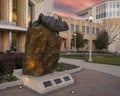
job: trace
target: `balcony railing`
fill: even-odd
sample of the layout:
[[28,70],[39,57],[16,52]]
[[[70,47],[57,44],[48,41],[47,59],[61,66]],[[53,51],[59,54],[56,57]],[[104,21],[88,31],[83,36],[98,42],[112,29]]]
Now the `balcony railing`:
[[16,22],[9,22],[2,20],[0,20],[0,24],[3,25],[16,26]]
[[26,26],[24,27],[19,26],[15,23],[17,22],[7,22],[3,20],[0,20],[0,28],[4,29],[2,28],[7,29],[16,30],[27,31],[27,27]]

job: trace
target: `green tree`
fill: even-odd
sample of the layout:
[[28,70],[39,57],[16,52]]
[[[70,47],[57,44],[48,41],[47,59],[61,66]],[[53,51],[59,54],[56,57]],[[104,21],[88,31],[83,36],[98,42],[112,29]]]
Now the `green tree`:
[[[76,41],[76,49],[83,48],[84,46],[84,35],[79,32],[75,32],[76,36],[73,34],[73,40],[75,41]],[[73,44],[74,46],[75,48],[75,44]],[[75,39],[76,39],[76,40],[75,40]]]
[[100,50],[105,49],[107,50],[108,48],[109,43],[109,39],[108,32],[105,31],[107,30],[102,30],[100,33],[99,31],[96,37],[95,44],[96,48]]

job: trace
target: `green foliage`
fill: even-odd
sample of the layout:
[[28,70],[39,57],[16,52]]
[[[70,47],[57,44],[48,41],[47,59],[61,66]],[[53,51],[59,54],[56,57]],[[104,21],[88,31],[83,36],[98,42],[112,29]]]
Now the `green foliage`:
[[69,64],[62,63],[58,63],[55,70],[60,72],[63,71],[69,70],[77,68],[79,68],[79,66],[77,66]]
[[104,31],[98,32],[97,37],[95,41],[95,44],[96,48],[102,50],[102,49],[106,49],[107,50],[109,44],[109,40],[108,33],[107,34],[106,30],[102,30]]
[[[75,37],[73,33],[73,38],[74,42],[76,38],[76,48],[78,48],[76,49],[83,48],[85,44],[84,41],[84,35],[79,32],[74,33],[76,34],[76,37]],[[74,46],[75,48],[75,43]]]
[[16,51],[16,49],[13,44],[12,42],[10,49],[10,51]]
[[25,54],[21,53],[13,53],[7,52],[9,53],[1,53],[0,56],[0,76],[2,76],[8,74],[13,73],[13,69],[15,68],[16,69],[22,68],[22,63],[23,55]]
[[18,80],[16,77],[11,74],[7,74],[5,75],[0,77],[0,83],[4,83],[14,81]]

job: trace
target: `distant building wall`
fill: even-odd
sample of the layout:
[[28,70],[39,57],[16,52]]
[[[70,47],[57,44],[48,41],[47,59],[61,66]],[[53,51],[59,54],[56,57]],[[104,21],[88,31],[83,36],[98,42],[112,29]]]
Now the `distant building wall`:
[[[61,48],[61,51],[64,52],[74,52],[76,50],[74,45],[71,45],[73,44],[71,43],[76,41],[72,41],[73,37],[73,36],[76,31],[79,32],[84,35],[84,38],[85,42],[86,42],[84,47],[79,49],[79,50],[76,51],[87,51],[89,50],[89,46],[90,34],[89,34],[91,26],[93,29],[94,29],[92,34],[94,35],[92,35],[93,41],[93,51],[97,50],[96,49],[94,45],[94,41],[96,38],[97,31],[96,28],[100,28],[98,27],[100,26],[94,23],[92,23],[92,25],[87,21],[85,21],[81,19],[66,17],[61,16],[62,19],[67,22],[68,26],[69,26],[69,30],[67,31],[60,32],[60,36],[64,39],[63,40]],[[77,26],[77,28],[74,27]]]
[[[91,14],[94,18],[94,21],[92,22],[101,23],[104,27],[105,28],[106,26],[106,29],[111,29],[113,30],[115,28],[120,27],[120,22],[119,24],[120,18],[120,0],[101,0],[101,2],[92,6],[81,11],[76,14],[84,20],[88,19],[88,18]],[[111,52],[115,52],[120,51],[120,37],[119,33],[120,34],[119,30],[115,30],[112,32],[112,35],[110,30],[109,32],[108,30],[109,33],[108,34],[111,34],[111,35],[108,35],[111,37],[109,38],[114,37],[112,44],[109,45],[108,50]],[[104,24],[104,22],[105,20],[106,21],[105,23],[107,24]]]
[[37,0],[30,0],[30,1],[33,5],[33,12],[34,16],[33,17],[33,21],[37,19],[38,19],[38,17],[40,13],[44,13],[45,15],[50,14],[48,15],[52,14],[53,10],[53,6],[54,0],[40,0],[42,1],[38,0],[38,2],[35,1]]

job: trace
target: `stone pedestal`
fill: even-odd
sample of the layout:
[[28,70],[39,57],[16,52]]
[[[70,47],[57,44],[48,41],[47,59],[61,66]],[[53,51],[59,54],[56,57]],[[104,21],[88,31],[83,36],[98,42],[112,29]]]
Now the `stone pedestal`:
[[41,94],[44,94],[51,91],[56,90],[63,87],[73,84],[74,84],[74,80],[72,79],[71,75],[66,73],[60,72],[56,72],[49,74],[39,77],[35,77],[26,75],[22,75],[22,70],[16,70],[14,73],[15,76],[23,81],[23,84],[29,88],[32,89],[37,92]]

